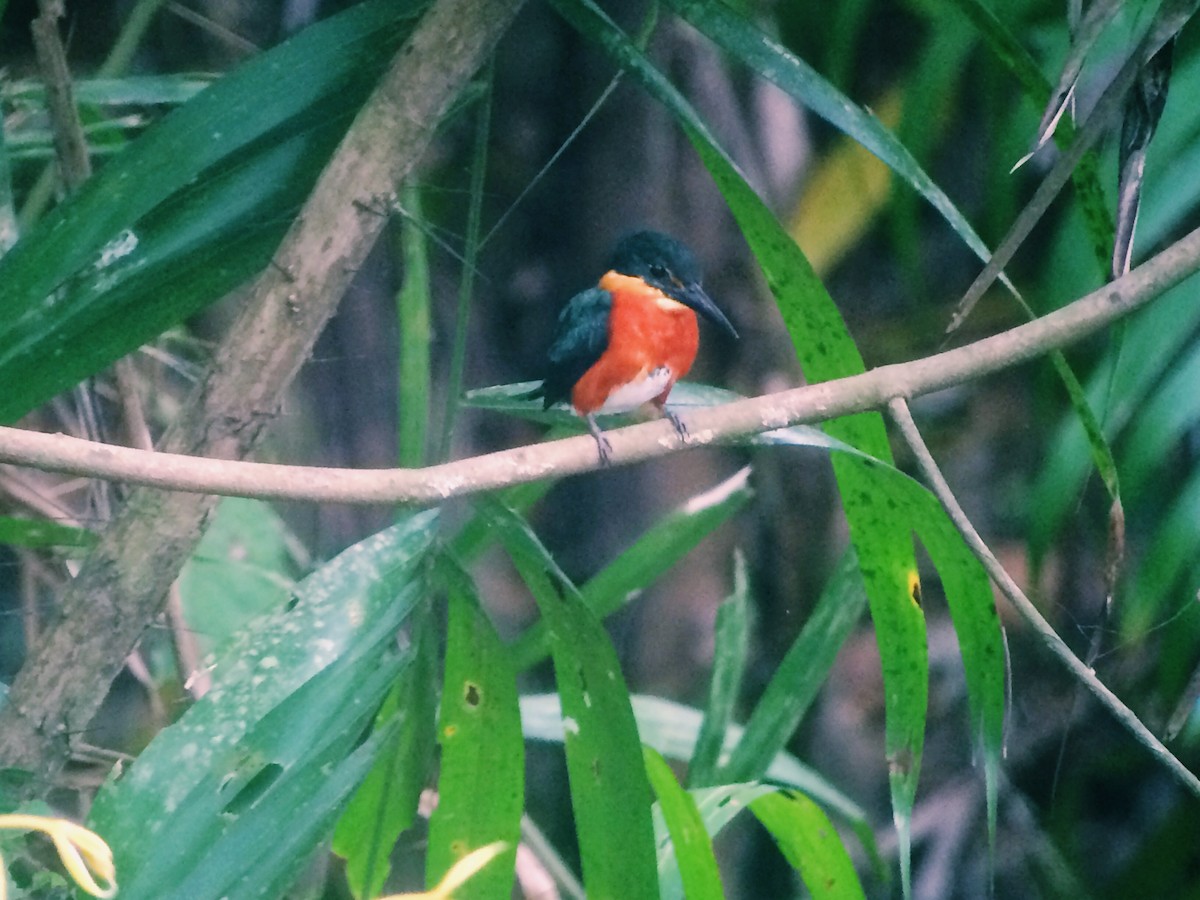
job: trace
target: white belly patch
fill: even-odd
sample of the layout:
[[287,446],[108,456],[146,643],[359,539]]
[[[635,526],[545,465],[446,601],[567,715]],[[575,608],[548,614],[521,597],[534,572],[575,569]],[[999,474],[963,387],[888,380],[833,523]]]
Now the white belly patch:
[[660,366],[648,372],[645,376],[617,388],[610,393],[598,411],[602,413],[619,413],[634,410],[660,395],[672,382],[672,372],[667,366]]

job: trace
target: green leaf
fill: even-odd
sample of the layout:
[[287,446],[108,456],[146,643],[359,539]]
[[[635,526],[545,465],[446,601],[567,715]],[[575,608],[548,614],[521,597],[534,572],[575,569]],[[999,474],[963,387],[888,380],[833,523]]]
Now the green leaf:
[[[643,747],[646,771],[658,801],[658,806],[669,833],[674,859],[688,900],[720,900],[723,896],[720,875],[711,840],[695,800],[691,794],[680,786],[666,761],[651,747]],[[660,849],[660,872],[663,855]]]
[[412,826],[433,759],[435,744],[437,691],[438,641],[428,601],[415,607],[412,614],[413,663],[400,674],[375,719],[374,730],[386,734],[375,763],[339,819],[333,835],[332,850],[346,860],[347,883],[356,900],[379,895],[390,869],[390,855],[399,835]]
[[11,387],[0,395],[0,422],[8,422],[123,355],[228,292],[265,265],[353,115],[419,12],[422,4],[371,0],[311,27],[280,46],[253,59],[170,114],[105,165],[101,172],[29,231],[0,262],[0,382]]
[[179,586],[185,620],[206,653],[222,645],[254,618],[281,607],[294,587],[289,546],[293,539],[285,524],[266,502],[226,497],[218,505],[212,522],[180,573]]
[[818,806],[802,794],[791,792],[779,792],[760,797],[750,803],[750,809],[773,836],[787,860],[800,874],[814,900],[843,900],[866,897],[852,863],[835,829]]
[[[757,784],[735,784],[696,789],[687,792],[694,805],[703,827],[710,838],[715,838],[723,828],[755,799],[779,790],[776,786]],[[659,850],[658,859],[660,882],[660,900],[684,900],[685,896],[691,897],[690,891],[686,896],[674,841],[670,839],[666,822],[660,808],[655,809],[655,827]]]
[[400,333],[400,347],[398,380],[399,466],[413,468],[425,465],[427,451],[431,372],[430,345],[431,341],[430,292],[428,254],[424,231],[427,226],[423,219],[420,188],[414,184],[404,187],[402,201],[404,212],[400,243],[404,269],[403,282],[396,298],[397,316]]
[[0,543],[31,548],[64,547],[78,547],[83,548],[92,546],[96,540],[95,534],[86,529],[73,527],[46,520],[7,516],[0,516]]
[[[118,78],[84,78],[72,81],[72,90],[77,103],[97,106],[162,105],[181,105],[211,85],[218,78],[210,74],[181,74],[129,76]],[[0,98],[13,104],[32,104],[45,105],[45,86],[40,80],[19,79],[0,86]]]
[[485,499],[480,508],[487,514],[539,606],[548,626],[562,713],[559,723],[564,730],[569,781],[587,895],[594,900],[656,900],[658,893],[650,792],[633,713],[616,654],[603,628],[584,603],[580,595],[522,519]]
[[[355,710],[353,677],[342,696],[334,689],[347,670],[355,677],[360,663],[373,672],[384,649],[394,642],[394,632],[426,591],[422,564],[435,532],[436,514],[421,513],[348,549],[302,582],[286,607],[253,623],[215,664],[212,689],[175,724],[161,731],[123,776],[107,783],[96,798],[91,819],[105,835],[115,836],[114,852],[125,892],[130,875],[165,867],[159,835],[183,828],[182,811],[189,811],[186,827],[207,833],[217,826],[204,817],[218,814],[228,800],[228,789],[221,787],[230,777],[244,785],[274,764],[286,772],[327,733],[314,706],[310,722],[304,705],[290,699],[327,668],[342,659],[341,674],[313,689],[329,707],[324,718],[336,716],[340,707]],[[283,741],[291,748],[287,763],[275,762],[256,744],[241,756],[234,748],[262,721],[274,716],[261,735],[271,740],[272,753],[282,753]],[[191,816],[187,804],[196,802],[201,810]],[[182,843],[170,842],[171,853],[181,852]],[[284,825],[299,827],[288,814]],[[374,714],[375,708],[368,705],[361,715]],[[393,680],[400,663],[388,670]],[[329,744],[329,753],[336,757],[337,747]],[[378,689],[381,698],[388,686],[387,682]]]
[[437,738],[442,748],[437,806],[431,818],[426,870],[426,886],[435,886],[455,863],[474,850],[499,840],[510,847],[502,856],[507,858],[485,868],[454,893],[459,898],[507,897],[512,893],[516,848],[519,842],[524,801],[524,755],[515,672],[508,653],[482,608],[470,577],[444,556],[440,560],[449,589],[449,615],[444,682]]
[[437,457],[439,461],[449,459],[454,426],[458,411],[465,365],[468,334],[468,324],[478,253],[481,247],[480,235],[482,208],[487,167],[487,156],[491,129],[493,70],[489,64],[483,76],[484,91],[476,122],[474,151],[471,166],[470,196],[455,323],[441,440]]
[[[130,808],[152,809],[172,780],[170,770],[148,771],[139,761],[123,781],[109,782],[92,812],[90,827],[105,835],[114,853],[123,900],[216,900],[226,898],[273,900],[300,875],[296,861],[309,855],[325,837],[343,803],[368,770],[384,735],[379,735],[355,749],[354,744],[407,657],[397,652],[388,635],[379,635],[368,652],[339,658],[232,740],[220,742],[220,735],[189,730],[194,743],[210,738],[218,742],[214,752],[198,760],[184,745],[173,766],[188,769],[192,788],[149,820],[138,821]],[[168,728],[151,744],[175,741]]]
[[987,804],[989,846],[994,848],[1000,759],[1003,754],[1007,655],[989,578],[979,561],[963,541],[959,533],[935,498],[919,484],[904,477],[894,477],[886,484],[887,500],[913,526],[939,574],[959,645],[967,686],[970,733],[982,752]]
[[[696,496],[658,521],[630,547],[592,578],[581,590],[583,601],[596,616],[605,617],[622,607],[638,592],[652,584],[682,559],[704,539],[744,507],[753,494],[748,485],[749,469],[743,469],[712,489]],[[543,659],[550,650],[546,622],[538,622],[525,631],[512,645],[514,663],[520,672]]]
[[732,720],[746,666],[749,647],[750,613],[748,576],[744,557],[739,550],[735,554],[734,593],[719,606],[716,617],[714,661],[703,722],[688,769],[688,783],[690,787],[705,786],[717,783],[718,762],[725,735]]

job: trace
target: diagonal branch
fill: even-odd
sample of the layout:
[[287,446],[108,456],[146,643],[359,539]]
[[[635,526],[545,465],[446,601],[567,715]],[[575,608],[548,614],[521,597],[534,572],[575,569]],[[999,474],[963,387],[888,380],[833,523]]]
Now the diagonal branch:
[[[281,397],[386,221],[376,210],[380,196],[390,196],[424,153],[443,114],[488,55],[521,4],[521,0],[437,0],[429,8],[356,119],[282,243],[274,261],[251,288],[243,310],[217,354],[208,377],[196,390],[163,443],[168,467],[173,454],[193,454],[237,460],[250,452],[279,406]],[[161,610],[169,586],[198,539],[216,498],[197,494],[169,494],[145,489],[135,491],[84,565],[64,599],[61,619],[32,650],[0,711],[0,767],[14,766],[49,775],[65,761],[69,736],[88,725],[129,651]]]
[[[1046,316],[975,343],[907,363],[884,366],[859,375],[686,413],[690,436],[686,445],[666,422],[647,423],[607,432],[614,463],[629,463],[666,455],[687,447],[733,441],[744,436],[796,424],[822,421],[948,387],[1034,358],[1097,331],[1147,303],[1200,269],[1200,228],[1122,278]],[[588,471],[597,467],[595,444],[591,437],[578,437],[499,452],[421,469],[356,470],[234,462],[165,453],[153,454],[60,436],[0,427],[0,460],[51,471],[117,480],[175,490],[321,502],[434,504],[446,499],[520,483]]]
[[966,516],[923,440],[905,401],[899,398],[890,401],[888,408],[905,441],[913,452],[924,477],[966,543],[985,568],[992,580],[1021,616],[1038,634],[1049,651],[1062,663],[1080,683],[1087,687],[1124,727],[1193,794],[1200,798],[1200,779],[1188,769],[1158,740],[1132,711],[1096,676],[1094,671],[1071,651],[998,561]]

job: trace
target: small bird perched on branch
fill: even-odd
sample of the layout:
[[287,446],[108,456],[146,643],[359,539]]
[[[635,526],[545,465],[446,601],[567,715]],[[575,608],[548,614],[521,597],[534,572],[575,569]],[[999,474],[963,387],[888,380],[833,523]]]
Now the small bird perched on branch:
[[736,329],[701,287],[701,269],[692,252],[682,243],[660,232],[640,231],[620,240],[598,285],[573,297],[561,312],[555,339],[549,350],[544,383],[529,395],[543,398],[545,408],[567,400],[595,438],[603,466],[608,464],[612,448],[596,423],[595,414],[628,412],[650,403],[669,420],[683,438],[688,434],[684,423],[664,406],[675,382],[687,374],[695,358],[699,342],[697,311],[736,338]]

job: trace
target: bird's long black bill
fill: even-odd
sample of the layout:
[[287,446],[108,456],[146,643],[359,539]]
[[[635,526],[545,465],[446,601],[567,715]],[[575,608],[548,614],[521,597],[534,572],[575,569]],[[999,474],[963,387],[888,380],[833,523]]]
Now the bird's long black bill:
[[678,299],[711,321],[719,326],[734,338],[738,338],[738,333],[726,316],[699,285],[689,285]]

